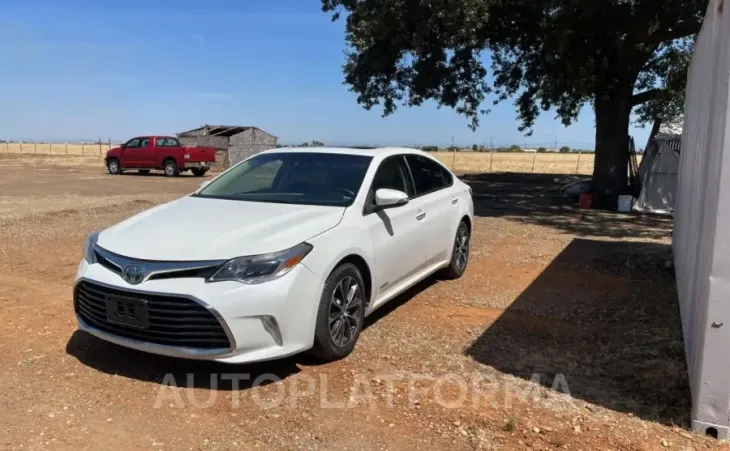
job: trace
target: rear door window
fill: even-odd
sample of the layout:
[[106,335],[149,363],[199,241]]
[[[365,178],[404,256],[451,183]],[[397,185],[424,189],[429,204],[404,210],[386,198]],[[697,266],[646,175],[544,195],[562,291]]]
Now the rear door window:
[[428,158],[418,155],[407,155],[406,157],[414,182],[417,196],[423,195],[440,190],[452,185],[453,181],[451,173],[442,166]]

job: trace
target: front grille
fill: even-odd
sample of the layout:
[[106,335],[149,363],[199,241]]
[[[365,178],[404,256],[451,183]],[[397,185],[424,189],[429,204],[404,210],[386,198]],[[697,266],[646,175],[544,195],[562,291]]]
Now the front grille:
[[[230,348],[231,344],[221,323],[207,308],[192,300],[184,297],[148,294],[109,288],[98,284],[82,281],[74,289],[74,307],[77,315],[90,326],[107,333],[121,337],[156,344],[205,350]],[[121,300],[130,299],[146,301],[149,320],[145,328],[135,327],[110,321],[107,314],[107,300]]]

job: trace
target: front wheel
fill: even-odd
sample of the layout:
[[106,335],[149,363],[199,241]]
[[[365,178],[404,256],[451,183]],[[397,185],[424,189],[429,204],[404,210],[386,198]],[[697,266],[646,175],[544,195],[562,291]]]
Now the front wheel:
[[193,175],[197,177],[201,177],[203,176],[207,173],[208,169],[202,168],[192,168],[191,171]]
[[470,232],[469,227],[466,222],[461,221],[457,229],[456,236],[454,240],[451,260],[448,267],[444,268],[441,273],[442,276],[447,279],[456,279],[462,276],[467,266],[469,257],[470,245]]
[[172,160],[167,160],[164,164],[163,168],[166,176],[171,177],[178,176],[179,174],[179,170],[177,164]]
[[120,163],[116,158],[112,158],[107,161],[107,168],[110,174],[118,175],[122,173],[122,171]]
[[326,280],[320,300],[315,331],[314,344],[311,353],[318,358],[325,361],[333,361],[344,358],[351,353],[359,337],[363,325],[366,299],[364,282],[359,269],[350,262],[337,267]]

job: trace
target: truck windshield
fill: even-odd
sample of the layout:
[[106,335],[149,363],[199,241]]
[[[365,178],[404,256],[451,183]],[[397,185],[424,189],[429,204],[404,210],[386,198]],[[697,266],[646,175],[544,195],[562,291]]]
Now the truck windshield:
[[249,159],[230,170],[212,182],[194,196],[199,197],[249,201],[334,206],[348,206],[352,204],[359,190],[372,158],[367,156],[308,152],[297,151],[262,154]]

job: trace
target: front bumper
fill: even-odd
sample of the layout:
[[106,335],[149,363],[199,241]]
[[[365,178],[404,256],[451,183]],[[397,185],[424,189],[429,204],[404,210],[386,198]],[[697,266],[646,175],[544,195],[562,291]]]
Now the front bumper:
[[213,162],[185,162],[184,167],[186,169],[198,168],[201,169],[208,169],[213,166]]
[[228,348],[204,349],[153,343],[138,338],[144,334],[118,334],[92,324],[76,313],[79,328],[108,342],[150,353],[183,358],[213,360],[228,363],[242,363],[275,359],[298,353],[312,348],[317,309],[323,283],[305,265],[301,264],[281,278],[257,285],[248,285],[236,282],[207,283],[201,278],[153,279],[137,285],[129,285],[117,274],[99,264],[89,264],[83,259],[79,266],[74,286],[74,296],[77,296],[77,288],[82,281],[115,290],[123,290],[131,296],[159,295],[190,299],[207,308],[218,320],[226,332],[230,344]]

